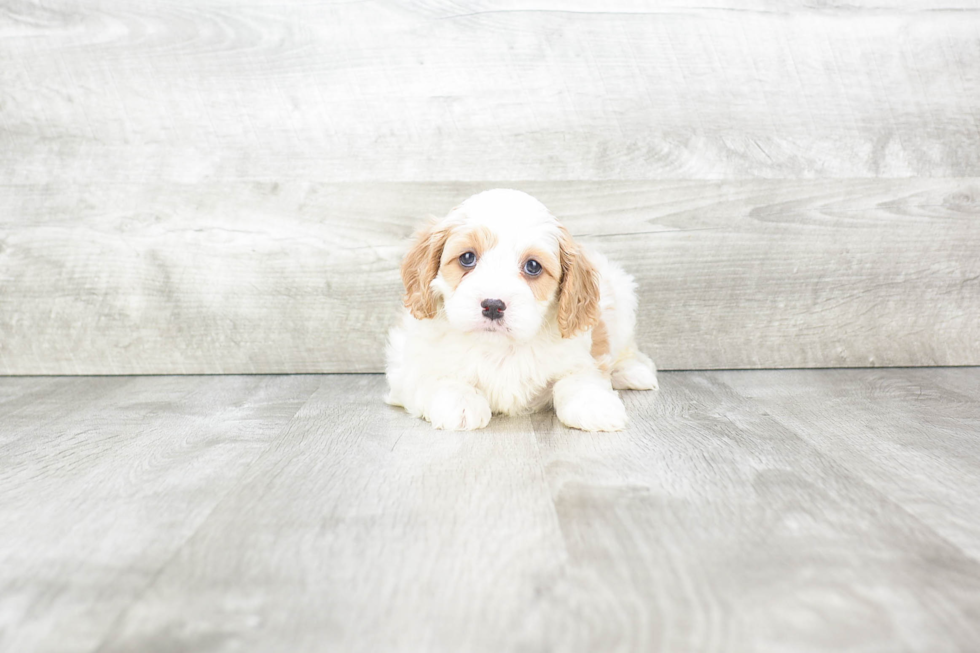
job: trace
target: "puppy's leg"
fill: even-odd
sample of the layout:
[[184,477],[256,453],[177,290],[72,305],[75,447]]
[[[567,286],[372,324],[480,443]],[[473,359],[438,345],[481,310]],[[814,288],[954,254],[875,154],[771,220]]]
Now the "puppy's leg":
[[634,347],[631,355],[618,361],[613,367],[611,379],[613,388],[620,390],[649,390],[658,389],[657,370],[652,360]]
[[635,338],[636,312],[637,305],[636,286],[634,279],[617,264],[609,261],[604,257],[593,254],[600,263],[602,299],[602,321],[609,339],[610,354],[615,361],[612,371],[612,386],[618,390],[649,390],[658,388],[656,368],[651,359],[637,349]]
[[450,430],[471,430],[486,427],[491,419],[491,410],[488,400],[473,387],[460,382],[441,380],[432,384],[427,393],[422,412],[424,417],[429,420],[434,428]]
[[626,413],[624,405],[608,379],[595,369],[588,369],[562,378],[555,383],[553,391],[553,399],[556,413],[560,421],[567,426],[587,431],[617,431],[626,427]]

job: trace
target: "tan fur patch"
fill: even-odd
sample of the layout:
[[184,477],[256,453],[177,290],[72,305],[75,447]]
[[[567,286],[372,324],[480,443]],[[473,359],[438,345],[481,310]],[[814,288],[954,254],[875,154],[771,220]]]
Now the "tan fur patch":
[[483,253],[495,246],[497,242],[495,234],[486,226],[476,226],[471,228],[462,227],[453,231],[446,243],[442,253],[440,270],[444,280],[454,289],[458,286],[462,279],[471,269],[464,268],[459,262],[459,257],[467,251],[472,251],[476,254],[478,263]]
[[454,289],[458,287],[468,270],[464,268],[456,261],[451,260],[442,264],[440,271],[442,278],[448,285]]
[[613,363],[607,329],[605,324],[601,318],[591,332],[592,341],[591,354],[601,372],[607,376],[611,375]]
[[404,300],[405,305],[417,319],[426,319],[434,317],[437,309],[436,300],[429,286],[438,273],[440,258],[448,235],[447,231],[437,228],[437,221],[431,221],[415,233],[410,249],[403,259],[401,265],[401,274],[406,293]]
[[557,320],[562,337],[568,338],[594,327],[599,322],[600,314],[599,302],[600,296],[598,273],[592,264],[581,252],[565,228],[561,226],[560,247],[562,274]]
[[535,277],[523,275],[534,295],[537,301],[546,301],[552,297],[559,285],[561,277],[561,267],[557,258],[551,252],[535,248],[527,251],[521,261],[522,270],[526,260],[533,259],[539,262],[542,267],[542,273]]
[[607,357],[611,354],[608,332],[604,321],[600,319],[592,331],[592,342],[591,353],[592,357],[598,360],[603,356]]

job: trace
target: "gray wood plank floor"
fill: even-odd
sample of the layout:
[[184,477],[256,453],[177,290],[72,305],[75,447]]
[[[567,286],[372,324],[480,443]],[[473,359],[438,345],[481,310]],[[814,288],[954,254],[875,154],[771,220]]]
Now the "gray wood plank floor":
[[548,413],[495,420],[486,431],[445,434],[381,402],[381,376],[0,377],[0,651],[41,651],[976,651],[980,643],[980,368],[665,372],[660,393],[624,393],[633,423],[626,432],[596,435],[565,429]]

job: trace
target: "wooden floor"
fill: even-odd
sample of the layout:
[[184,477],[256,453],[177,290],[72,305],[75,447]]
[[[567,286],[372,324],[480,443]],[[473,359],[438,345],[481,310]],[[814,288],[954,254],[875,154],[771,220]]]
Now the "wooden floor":
[[621,434],[589,434],[565,429],[548,413],[521,418],[496,418],[488,431],[441,433],[381,402],[383,379],[378,376],[51,377],[0,378],[0,646],[2,651],[852,651],[980,651],[980,368],[665,373],[661,393],[626,393],[632,427]]

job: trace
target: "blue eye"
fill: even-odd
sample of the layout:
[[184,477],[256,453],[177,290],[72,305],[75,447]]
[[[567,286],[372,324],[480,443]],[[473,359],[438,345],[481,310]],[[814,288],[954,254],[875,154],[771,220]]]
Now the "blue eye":
[[524,273],[530,276],[535,276],[539,275],[542,271],[542,267],[539,262],[533,259],[529,259],[524,265]]
[[476,262],[476,256],[474,252],[469,251],[464,253],[459,257],[459,261],[461,265],[465,268],[471,268],[475,266]]

